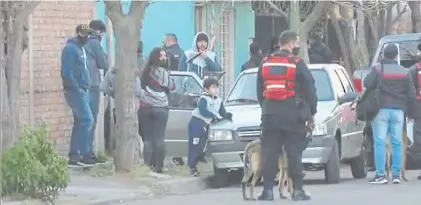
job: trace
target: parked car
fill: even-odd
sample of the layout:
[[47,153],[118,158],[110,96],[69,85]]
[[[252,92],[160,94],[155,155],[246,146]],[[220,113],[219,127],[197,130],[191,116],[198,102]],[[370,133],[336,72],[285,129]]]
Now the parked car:
[[[417,46],[420,42],[421,38],[421,33],[410,33],[412,34],[407,34],[389,35],[382,38],[380,40],[370,65],[372,66],[380,61],[381,57],[383,53],[383,49],[386,45],[391,44],[397,45],[399,54],[397,60],[399,64],[407,68],[411,67],[416,61]],[[371,170],[375,170],[374,161],[374,155],[372,130],[371,125],[367,123],[364,131],[366,138],[366,142],[367,146],[366,153],[367,157],[366,159],[367,165]],[[360,68],[354,71],[353,76],[353,83],[357,89],[358,93],[363,93],[365,89],[363,85],[363,80],[371,70],[368,66],[365,68]],[[406,168],[409,169],[417,169],[421,168],[421,161],[415,162],[412,158],[408,152]]]
[[[351,106],[358,96],[349,76],[343,67],[337,64],[314,64],[309,66],[315,81],[318,99],[317,113],[314,120],[316,124],[311,142],[303,154],[302,162],[307,170],[324,170],[327,183],[340,183],[340,162],[349,163],[354,178],[365,178],[367,174],[365,163],[365,152],[363,130],[364,124],[356,120],[356,115]],[[253,68],[242,72],[225,100],[226,109],[233,114],[233,121],[222,121],[210,126],[208,149],[213,160],[214,166],[215,183],[223,187],[228,180],[230,170],[241,169],[243,165],[242,157],[244,149],[247,143],[260,137],[261,109],[257,100],[256,87],[256,79],[258,68]]]

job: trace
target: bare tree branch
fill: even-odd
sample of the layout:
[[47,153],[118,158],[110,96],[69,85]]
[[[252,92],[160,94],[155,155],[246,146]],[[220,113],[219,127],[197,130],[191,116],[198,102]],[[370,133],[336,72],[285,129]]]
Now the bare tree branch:
[[406,3],[402,9],[400,5],[401,4],[398,4],[396,10],[397,10],[397,14],[394,19],[393,19],[391,23],[392,25],[396,23],[402,16],[402,15],[408,11],[408,6]]
[[300,32],[304,32],[308,33],[314,26],[320,18],[320,17],[326,13],[327,9],[328,9],[333,5],[332,2],[328,1],[321,1],[319,2],[318,2],[304,22],[302,22],[301,27],[306,30],[300,30]]
[[124,16],[121,3],[120,1],[104,1],[107,9],[107,14],[110,19],[113,23],[113,25],[118,25],[121,20],[122,20]]
[[132,0],[131,5],[128,16],[133,16],[133,17],[139,20],[142,20],[144,16],[145,12],[146,9],[149,4],[149,1],[133,1]]
[[278,6],[274,4],[271,0],[267,0],[268,6],[269,4],[271,8],[275,10],[278,14],[284,18],[285,18],[286,21],[289,22],[289,15],[286,13],[280,8],[278,8]]
[[41,1],[27,1],[25,2],[16,2],[15,5],[19,7],[21,7],[20,8],[16,10],[16,14],[15,21],[20,22],[25,21],[30,13],[37,7],[40,2]]

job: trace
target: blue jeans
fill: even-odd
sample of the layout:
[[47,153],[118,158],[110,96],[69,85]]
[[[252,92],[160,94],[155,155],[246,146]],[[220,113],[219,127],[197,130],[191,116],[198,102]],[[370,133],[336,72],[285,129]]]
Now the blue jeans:
[[87,91],[80,89],[70,89],[64,91],[64,95],[67,103],[71,109],[73,113],[74,120],[73,125],[71,136],[69,158],[76,160],[79,159],[79,156],[89,154],[89,147],[88,138],[93,123],[93,119],[91,111],[89,105],[89,96]]
[[402,141],[404,118],[404,114],[403,110],[399,109],[380,109],[380,111],[372,122],[372,126],[374,142],[374,146],[376,173],[379,176],[385,176],[386,150],[386,144],[387,136],[391,137],[390,138],[392,154],[392,163],[391,167],[393,176],[400,176],[402,165],[402,158],[403,150]]
[[89,153],[93,154],[94,152],[93,150],[95,135],[96,126],[97,122],[97,118],[99,110],[100,92],[99,87],[91,87],[89,90],[89,106],[92,114],[93,120],[92,129],[91,127],[90,133],[88,138],[89,152]]

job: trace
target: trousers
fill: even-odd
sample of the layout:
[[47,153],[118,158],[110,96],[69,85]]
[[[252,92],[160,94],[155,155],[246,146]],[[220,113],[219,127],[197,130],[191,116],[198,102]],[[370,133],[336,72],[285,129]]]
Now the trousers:
[[264,115],[262,118],[262,134],[261,138],[262,148],[262,154],[263,168],[262,172],[264,189],[273,189],[274,180],[278,172],[278,161],[283,147],[286,152],[288,161],[288,174],[292,181],[294,191],[295,190],[303,190],[303,177],[302,154],[308,144],[305,130],[301,130],[294,132],[290,130],[285,130],[279,127],[279,116]]
[[208,138],[208,133],[209,125],[208,125],[202,120],[198,118],[194,117],[192,117],[188,125],[189,144],[188,145],[188,160],[187,165],[190,167],[196,167],[197,164],[205,152],[205,150]]
[[100,96],[100,92],[99,87],[91,87],[89,90],[89,104],[91,111],[93,119],[93,122],[88,139],[89,149],[89,153],[94,153],[93,147],[94,145],[95,133],[99,108]]
[[91,111],[89,105],[89,96],[87,91],[79,88],[74,89],[68,89],[64,90],[65,99],[68,105],[72,111],[74,120],[71,135],[70,145],[69,158],[76,160],[78,160],[80,155],[86,155],[90,154],[89,144],[89,140],[88,140],[91,128],[93,123],[93,119]]
[[164,164],[165,152],[165,132],[167,124],[169,110],[165,107],[141,107],[138,111],[138,120],[144,144],[143,155],[144,159],[144,163],[149,166],[152,166],[156,168],[162,168]]
[[379,176],[385,176],[386,174],[385,166],[386,160],[386,144],[387,136],[391,137],[390,138],[392,154],[392,163],[391,168],[393,176],[400,176],[402,165],[402,159],[403,149],[402,140],[404,120],[404,114],[403,110],[399,109],[381,109],[377,115],[372,122],[372,126],[374,143],[374,157],[375,161],[376,173]]

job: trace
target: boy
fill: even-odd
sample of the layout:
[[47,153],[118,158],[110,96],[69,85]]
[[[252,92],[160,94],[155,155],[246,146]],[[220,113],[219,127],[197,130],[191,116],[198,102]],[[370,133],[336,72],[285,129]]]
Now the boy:
[[189,139],[188,156],[188,165],[190,169],[190,175],[196,177],[200,175],[200,174],[196,167],[197,164],[204,154],[208,137],[209,123],[214,122],[224,119],[232,120],[232,114],[227,112],[224,107],[222,99],[217,96],[219,84],[217,79],[213,78],[208,78],[204,80],[203,85],[205,91],[199,99],[197,104],[197,108],[193,110],[191,119],[188,126]]

